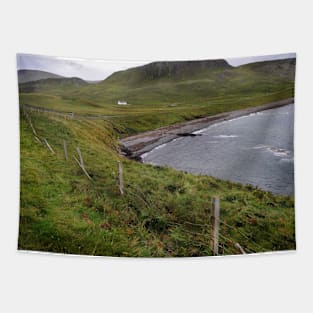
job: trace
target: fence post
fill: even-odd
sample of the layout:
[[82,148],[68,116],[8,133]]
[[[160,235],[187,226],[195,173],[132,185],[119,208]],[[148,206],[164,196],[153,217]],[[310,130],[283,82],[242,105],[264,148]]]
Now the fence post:
[[235,245],[234,245],[242,254],[246,254],[245,250],[243,249],[239,243],[235,243]]
[[65,161],[66,160],[68,160],[68,158],[67,145],[65,140],[63,140],[64,152]]
[[123,166],[121,162],[119,161],[118,162],[119,181],[119,188],[121,195],[124,195],[124,189],[123,174]]
[[81,152],[79,147],[77,147],[77,152],[80,159],[81,160],[79,160],[82,167],[84,167],[84,163]]
[[38,137],[36,136],[34,136],[36,141],[40,143],[41,145],[42,143]]
[[47,138],[43,138],[43,139],[51,153],[54,154],[55,154],[54,150],[52,148],[46,139]]
[[210,231],[211,240],[210,244],[213,255],[218,255],[219,239],[219,235],[220,215],[220,201],[219,197],[213,197],[211,200],[211,233]]
[[34,127],[33,126],[31,119],[26,110],[26,109],[23,108],[22,110],[23,110],[24,115],[29,123],[30,126],[32,130],[34,135],[37,136],[38,136]]
[[88,178],[88,179],[93,180],[85,168],[84,163],[81,152],[79,147],[75,148],[77,149],[77,154],[78,152],[79,158],[81,160],[76,160],[78,159],[74,156],[73,156],[75,160],[81,168],[85,174]]

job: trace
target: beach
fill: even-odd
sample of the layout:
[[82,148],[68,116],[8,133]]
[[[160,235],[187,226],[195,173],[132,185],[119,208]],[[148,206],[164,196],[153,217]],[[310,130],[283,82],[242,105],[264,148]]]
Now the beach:
[[121,139],[119,142],[122,152],[129,158],[141,161],[141,155],[150,151],[156,147],[169,142],[181,136],[197,136],[194,132],[208,127],[216,123],[229,120],[246,115],[286,105],[294,102],[294,97],[257,106],[244,109],[226,112],[214,115],[183,122],[141,133]]

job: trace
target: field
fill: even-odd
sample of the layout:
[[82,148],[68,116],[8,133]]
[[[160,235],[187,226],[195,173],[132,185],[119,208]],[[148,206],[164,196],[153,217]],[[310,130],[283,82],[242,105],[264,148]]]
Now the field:
[[[167,168],[142,164],[125,158],[120,153],[117,138],[181,121],[292,97],[294,92],[292,76],[273,77],[272,71],[254,64],[233,69],[216,70],[210,77],[197,76],[187,80],[175,77],[169,81],[161,77],[157,82],[146,79],[142,82],[140,73],[118,73],[110,79],[96,84],[86,84],[76,81],[50,79],[20,85],[20,103],[66,112],[74,112],[78,118],[71,119],[47,113],[27,112],[26,117],[21,106],[20,122],[21,138],[21,188],[19,249],[90,255],[153,257],[200,256],[213,255],[210,246],[210,202],[212,196],[219,196],[221,200],[220,254],[235,254],[240,253],[233,245],[238,242],[249,253],[295,249],[294,197],[274,195],[251,186],[224,181],[207,176],[197,176]],[[124,169],[125,195],[119,193],[117,161],[121,161]],[[82,153],[86,169],[93,180],[88,179],[73,157],[78,155],[75,148],[79,146]],[[105,115],[104,119],[90,120],[84,119],[83,115]],[[116,106],[117,99],[127,99],[129,106]],[[64,159],[63,140],[67,143],[69,160]],[[44,139],[48,141],[56,154],[49,151]],[[30,120],[36,132],[35,137],[30,125]],[[275,66],[285,67],[276,61]]]
[[[258,63],[245,65],[237,68],[221,67],[205,75],[200,71],[195,73],[190,70],[170,77],[164,75],[156,79],[150,79],[148,74],[135,69],[115,73],[110,77],[97,84],[88,84],[79,79],[73,78],[61,80],[57,79],[50,79],[20,84],[20,103],[32,105],[64,112],[72,112],[85,115],[104,115],[112,118],[115,124],[120,124],[122,131],[120,135],[124,136],[195,118],[262,104],[293,97],[294,91],[294,78],[295,60],[289,60],[265,62],[261,69]],[[120,106],[116,104],[119,99],[126,99],[129,105],[125,106]]]

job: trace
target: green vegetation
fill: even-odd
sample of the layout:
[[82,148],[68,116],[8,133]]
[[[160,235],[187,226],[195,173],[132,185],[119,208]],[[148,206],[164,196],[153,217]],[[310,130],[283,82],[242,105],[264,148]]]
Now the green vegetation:
[[[275,251],[295,248],[294,227],[294,203],[292,198],[274,195],[251,187],[224,181],[205,176],[196,176],[171,169],[146,165],[121,157],[118,152],[116,137],[116,131],[111,123],[103,121],[85,121],[71,120],[32,113],[32,122],[39,136],[46,139],[56,152],[53,156],[45,145],[36,141],[27,120],[21,115],[21,199],[19,249],[50,251],[64,253],[122,256],[205,256],[211,254],[209,244],[209,209],[211,196],[218,194],[221,198],[221,220],[232,227],[221,224],[221,254],[238,253],[229,239],[239,243],[248,251]],[[73,157],[77,145],[81,148],[86,167],[93,180],[89,180],[75,162]],[[125,196],[120,196],[117,178],[117,160],[122,160],[124,166]],[[63,138],[67,141],[70,158],[67,162],[63,156]],[[208,226],[197,226],[189,223],[204,224]]]
[[[295,58],[285,60],[271,61],[245,65],[237,68],[230,67],[226,62],[214,67],[214,61],[204,61],[203,69],[195,72],[192,67],[180,66],[180,62],[172,62],[178,64],[175,72],[169,65],[162,68],[148,65],[115,73],[105,80],[96,84],[78,84],[71,79],[49,79],[20,85],[20,103],[43,107],[66,112],[75,112],[79,114],[98,114],[110,116],[116,124],[120,125],[124,132],[123,136],[168,125],[178,122],[219,113],[258,105],[292,97],[294,93]],[[131,105],[123,106],[117,105],[117,100],[125,100]],[[209,71],[204,68],[213,66],[213,69]]]
[[[44,144],[37,141],[25,116],[20,115],[21,143],[21,188],[19,249],[91,255],[160,257],[185,256],[204,256],[211,255],[209,244],[209,214],[211,196],[221,196],[221,254],[240,253],[233,247],[236,241],[248,252],[256,252],[295,249],[294,201],[292,197],[278,196],[253,187],[220,180],[207,176],[198,176],[162,167],[155,167],[129,160],[120,155],[117,140],[119,136],[153,128],[196,117],[287,98],[293,95],[293,79],[288,66],[286,74],[282,69],[273,79],[273,62],[269,69],[265,66],[250,65],[234,69],[222,64],[211,73],[208,82],[195,83],[185,80],[186,71],[177,70],[170,78],[167,72],[157,67],[159,76],[150,75],[154,70],[144,72],[149,79],[142,79],[142,72],[127,73],[127,79],[123,77],[125,72],[117,73],[111,78],[98,84],[77,86],[54,82],[53,87],[47,88],[50,78],[36,85],[31,93],[20,93],[21,103],[81,114],[95,114],[112,115],[111,119],[97,120],[67,119],[51,114],[29,112],[33,124],[40,139],[46,138],[57,154],[52,154]],[[121,196],[118,189],[117,160],[122,160],[124,167],[125,195]],[[77,145],[81,149],[86,168],[93,180],[89,180],[74,160]],[[67,142],[69,157],[67,162],[63,155],[63,139]],[[132,104],[121,108],[114,103],[120,98]],[[251,81],[243,79],[242,74],[251,75]],[[275,67],[286,66],[276,61]],[[223,78],[215,83],[220,74]],[[188,77],[195,79],[195,74]]]
[[62,76],[58,75],[48,72],[36,70],[19,70],[18,73],[18,82],[21,83],[25,83],[29,81],[35,81],[43,79],[54,78],[62,78]]

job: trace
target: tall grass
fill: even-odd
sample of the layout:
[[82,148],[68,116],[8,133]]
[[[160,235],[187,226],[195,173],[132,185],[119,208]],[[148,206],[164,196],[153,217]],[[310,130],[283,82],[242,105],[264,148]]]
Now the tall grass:
[[[205,176],[196,176],[168,168],[150,166],[131,161],[118,155],[116,126],[108,121],[69,120],[44,114],[32,113],[31,118],[39,137],[47,139],[55,151],[55,156],[44,145],[36,141],[27,121],[21,115],[21,199],[19,249],[93,255],[161,257],[182,256],[202,256],[211,255],[209,243],[209,209],[211,196],[216,195],[221,197],[221,244],[220,253],[238,253],[229,240],[240,243],[247,251],[269,251],[295,249],[294,220],[294,202],[292,197],[277,196],[250,186],[245,186]],[[78,145],[81,149],[87,171],[92,176],[93,181],[89,180],[73,160]],[[121,196],[118,189],[117,160],[122,160],[124,167],[125,195]],[[70,158],[67,162],[63,155],[63,140],[67,141]]]
[[[197,176],[167,168],[142,164],[126,159],[119,154],[117,138],[190,119],[258,105],[292,97],[294,93],[294,62],[289,60],[254,64],[235,68],[190,75],[181,79],[176,78],[146,79],[136,70],[120,73],[113,78],[97,84],[78,84],[74,81],[47,80],[20,86],[20,103],[66,112],[74,112],[78,114],[98,114],[106,116],[103,120],[65,119],[59,116],[30,112],[31,119],[40,139],[46,138],[57,154],[52,154],[43,143],[37,141],[24,115],[20,116],[21,141],[21,188],[19,242],[19,249],[79,254],[117,256],[169,257],[178,256],[204,256],[211,255],[209,242],[210,198],[218,195],[221,199],[220,254],[240,253],[234,249],[234,242],[239,242],[246,251],[251,252],[286,250],[295,248],[294,201],[293,197],[277,196],[250,186],[246,186],[201,175]],[[125,195],[121,196],[118,189],[117,160],[123,161],[124,168]],[[74,160],[77,145],[81,150],[86,168],[93,181],[89,180]],[[67,162],[63,155],[63,139],[67,142],[69,158]],[[119,99],[127,100],[129,106],[119,106],[115,103]]]

